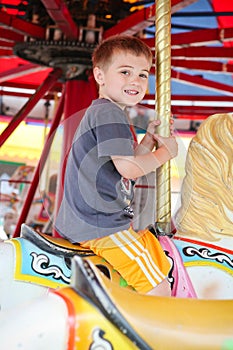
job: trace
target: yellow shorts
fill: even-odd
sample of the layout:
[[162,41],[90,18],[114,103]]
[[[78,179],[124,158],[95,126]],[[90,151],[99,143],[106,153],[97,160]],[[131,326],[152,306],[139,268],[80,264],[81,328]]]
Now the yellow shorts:
[[81,246],[91,249],[95,254],[102,257],[111,264],[113,268],[117,270],[126,281],[131,286],[137,291],[141,293],[146,293],[158,285],[163,280],[167,278],[170,268],[170,264],[157,238],[147,229],[142,231],[136,232],[131,228],[127,230],[121,231],[102,238],[81,242],[80,243]]

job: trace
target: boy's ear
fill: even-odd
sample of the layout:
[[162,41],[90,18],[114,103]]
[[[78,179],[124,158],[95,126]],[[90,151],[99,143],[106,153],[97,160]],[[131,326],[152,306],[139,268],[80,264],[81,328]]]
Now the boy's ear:
[[100,86],[104,84],[104,74],[102,70],[98,67],[94,67],[93,71],[94,77],[96,81]]

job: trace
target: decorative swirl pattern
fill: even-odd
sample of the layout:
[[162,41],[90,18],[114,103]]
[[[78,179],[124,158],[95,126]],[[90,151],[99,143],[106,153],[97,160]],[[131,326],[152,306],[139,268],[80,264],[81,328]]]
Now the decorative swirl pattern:
[[45,276],[53,276],[53,278],[57,280],[61,280],[69,285],[70,281],[70,277],[65,276],[62,270],[59,266],[54,265],[50,265],[50,261],[49,257],[45,254],[38,254],[34,252],[33,251],[30,255],[32,256],[32,269],[38,274]]
[[186,161],[186,175],[183,182],[181,193],[181,206],[176,215],[176,223],[179,234],[184,235],[197,236],[202,239],[213,240],[217,239],[215,234],[228,235],[233,236],[233,114],[215,114],[206,119],[201,125],[196,135],[193,139],[190,144]]

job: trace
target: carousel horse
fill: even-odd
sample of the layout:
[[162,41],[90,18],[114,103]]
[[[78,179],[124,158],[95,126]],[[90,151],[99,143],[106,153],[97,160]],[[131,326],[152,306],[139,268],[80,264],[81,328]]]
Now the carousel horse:
[[8,181],[9,184],[8,193],[3,193],[5,194],[0,193],[1,197],[1,203],[4,209],[3,224],[3,232],[8,238],[12,237],[17,223],[20,210],[28,189],[28,186],[31,181],[33,174],[34,170],[34,166],[21,165],[15,170],[13,174]]
[[[72,350],[79,349],[86,350],[109,350],[118,349],[131,350],[135,349],[146,350],[233,350],[233,300],[197,300],[180,298],[156,297],[148,295],[144,295],[127,290],[112,282],[88,260],[75,256],[72,260],[72,278],[70,287],[61,288],[57,291],[49,290],[46,296],[36,298],[8,311],[1,311],[0,316],[0,343],[2,349],[45,350],[43,349]],[[10,336],[13,329],[15,336]]]
[[[35,168],[34,166],[24,165],[20,165],[15,171],[9,180],[9,184],[11,185],[11,193],[3,196],[4,200],[7,204],[5,211],[5,214],[3,218],[3,228],[4,232],[9,239],[13,236],[18,219],[24,202],[26,198],[29,186],[32,182],[32,180]],[[54,174],[49,177],[48,182],[48,190],[42,190],[38,188],[35,195],[27,217],[27,223],[35,228],[42,228],[48,224],[53,216],[57,178],[57,174]]]
[[20,165],[15,171],[9,180],[9,182],[12,186],[13,189],[17,191],[17,192],[20,196],[22,202],[25,199],[29,186],[28,186],[31,182],[35,168],[34,166],[26,165]]
[[[223,114],[210,116],[201,126],[190,144],[186,164],[186,174],[182,189],[182,204],[176,216],[177,232],[172,238],[164,236],[162,232],[154,231],[171,261],[170,281],[174,298],[151,297],[137,294],[125,282],[104,260],[96,256],[90,251],[80,250],[78,245],[74,245],[64,240],[37,233],[26,225],[22,225],[21,237],[0,243],[0,255],[2,259],[0,276],[0,302],[2,311],[0,315],[0,339],[4,339],[11,317],[16,310],[29,320],[33,316],[33,308],[38,309],[45,303],[48,314],[50,314],[49,300],[53,298],[51,317],[57,321],[56,313],[64,312],[57,325],[63,329],[55,332],[63,337],[53,349],[77,349],[68,334],[70,331],[77,342],[84,333],[86,349],[107,349],[120,348],[111,340],[110,332],[117,340],[116,344],[120,344],[118,331],[123,344],[121,348],[160,349],[233,349],[233,252],[232,248],[233,178],[233,114]],[[80,265],[84,274],[89,274],[88,281],[95,275],[98,281],[85,282],[85,288],[81,288],[79,282],[80,273],[71,272],[70,265],[74,261],[75,266]],[[46,332],[37,327],[34,335],[39,343],[52,338],[53,326],[48,327],[46,318]],[[75,334],[86,318],[92,318],[96,320],[90,330]],[[103,292],[107,293],[108,300],[113,298],[113,308],[108,308],[107,302],[99,303]],[[70,319],[69,312],[78,313],[74,318],[77,324],[68,332]],[[108,322],[110,317],[112,325],[100,328],[101,320]],[[101,293],[98,288],[92,295],[92,288],[95,283],[103,289]],[[55,307],[60,297],[66,305]],[[36,314],[37,321],[41,323],[43,317]],[[96,341],[97,338],[105,344],[101,347]],[[75,279],[75,284],[69,287],[70,280]],[[137,316],[129,310],[130,306],[137,314]],[[80,300],[77,304],[73,301],[76,297]],[[99,316],[94,316],[95,312],[100,312]],[[23,315],[25,311],[25,304],[28,314]],[[101,274],[93,264],[100,268]],[[51,288],[57,290],[52,293]],[[65,322],[66,316],[69,321]]]
[[28,189],[32,179],[35,168],[34,166],[25,165],[21,165],[16,169],[12,175],[9,180],[9,186],[10,192],[1,196],[1,201],[5,202],[4,208],[3,225],[4,234],[9,238],[13,237],[14,232],[23,203],[26,197]]
[[181,192],[181,206],[176,215],[176,221],[177,233],[173,239],[190,241],[190,247],[185,247],[182,251],[184,264],[192,281],[198,296],[205,298],[226,298],[233,299],[233,113],[227,114],[216,114],[211,116],[204,121],[190,144],[186,160],[186,175],[183,182]]

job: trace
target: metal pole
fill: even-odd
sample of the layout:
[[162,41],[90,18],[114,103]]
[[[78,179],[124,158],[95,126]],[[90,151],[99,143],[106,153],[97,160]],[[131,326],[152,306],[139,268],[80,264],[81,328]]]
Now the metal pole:
[[[158,133],[162,136],[166,137],[170,136],[171,99],[171,89],[170,85],[171,71],[171,0],[156,0],[156,20],[155,24],[156,28],[155,43],[156,67],[156,110],[157,118],[161,120],[161,123],[158,129]],[[165,234],[171,234],[171,201],[170,178],[170,163],[169,161],[157,170],[157,227],[159,231]]]

